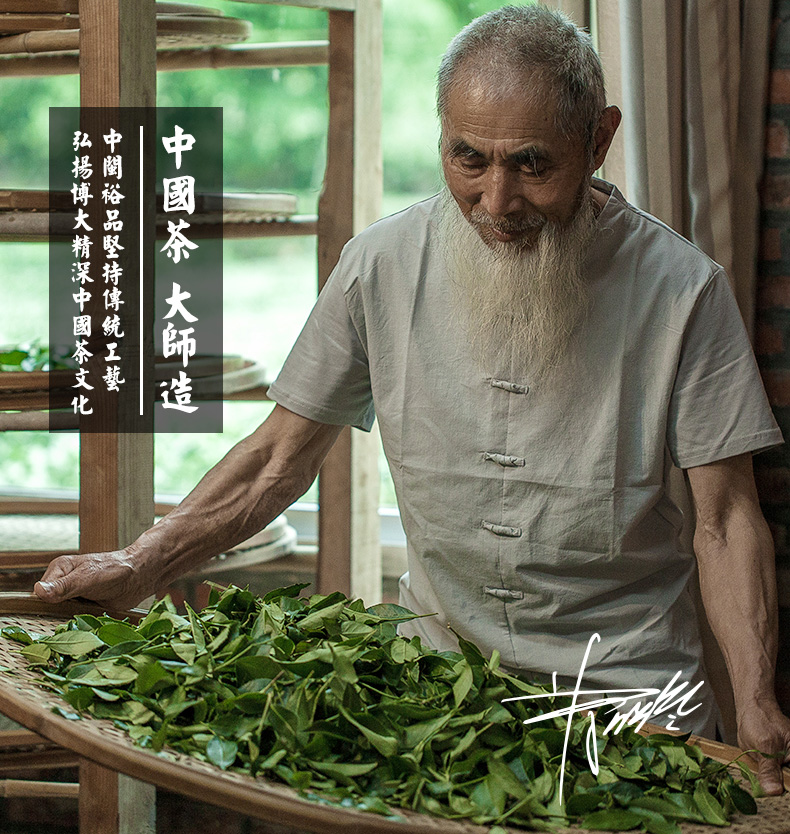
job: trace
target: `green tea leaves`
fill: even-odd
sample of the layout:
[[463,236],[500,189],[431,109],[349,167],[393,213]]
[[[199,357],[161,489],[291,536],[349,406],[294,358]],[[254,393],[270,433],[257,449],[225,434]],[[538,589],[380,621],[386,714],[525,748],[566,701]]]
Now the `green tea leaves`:
[[24,647],[19,651],[31,665],[42,665],[48,662],[52,654],[52,649],[48,646],[42,643],[33,643]]
[[209,761],[224,770],[231,766],[235,762],[238,751],[238,746],[236,742],[222,739],[215,736],[208,743],[206,747],[206,755]]
[[466,697],[471,689],[473,681],[473,675],[471,667],[467,661],[463,660],[458,663],[456,668],[459,668],[459,674],[457,679],[453,685],[453,694],[455,705],[459,706]]
[[3,637],[21,644],[19,651],[69,707],[54,710],[69,721],[85,717],[111,720],[136,743],[157,752],[166,748],[203,759],[219,768],[282,781],[312,800],[391,815],[397,807],[493,826],[521,826],[543,831],[573,823],[598,830],[677,834],[683,820],[725,825],[733,812],[754,813],[754,801],[726,771],[674,736],[662,735],[644,738],[629,730],[608,736],[595,724],[600,770],[592,773],[583,745],[588,719],[573,721],[564,772],[565,804],[559,802],[560,768],[567,724],[562,716],[541,727],[521,723],[561,704],[559,694],[538,706],[517,696],[548,693],[547,689],[512,677],[500,669],[498,655],[487,658],[470,642],[459,637],[459,651],[435,652],[397,634],[397,626],[416,615],[393,603],[366,607],[338,593],[300,597],[304,584],[275,590],[260,599],[244,589],[212,587],[209,607],[180,615],[168,599],[158,601],[139,624],[83,614],[43,638],[14,625],[2,630]]
[[136,629],[124,622],[111,622],[100,626],[96,632],[96,635],[100,641],[109,646],[113,646],[125,642],[135,643],[145,641],[144,637],[140,635]]
[[87,631],[75,630],[58,633],[51,636],[42,638],[40,642],[62,655],[65,655],[76,658],[84,656],[94,649],[104,645],[103,641],[94,633]]
[[34,638],[24,629],[18,626],[6,626],[0,632],[4,637],[29,646],[33,641]]
[[632,830],[640,826],[642,819],[639,815],[628,810],[616,809],[597,811],[587,815],[582,821],[582,827],[587,828],[605,831],[623,831]]
[[696,783],[693,796],[694,801],[702,814],[706,822],[713,825],[728,825],[727,815],[721,805],[709,791],[704,782],[700,781]]

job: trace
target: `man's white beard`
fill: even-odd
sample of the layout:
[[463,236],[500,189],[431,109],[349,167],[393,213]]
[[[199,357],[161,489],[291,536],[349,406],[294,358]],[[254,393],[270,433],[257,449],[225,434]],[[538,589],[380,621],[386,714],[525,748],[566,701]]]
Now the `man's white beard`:
[[[512,356],[512,370],[519,377],[534,380],[556,369],[565,358],[572,333],[584,315],[588,304],[588,289],[583,269],[586,251],[595,234],[596,222],[592,199],[586,188],[579,207],[571,222],[564,225],[545,221],[538,232],[527,232],[528,243],[523,241],[501,242],[494,239],[484,243],[474,226],[478,221],[485,225],[491,219],[471,211],[471,223],[464,216],[446,187],[441,196],[441,239],[450,274],[456,285],[458,309],[465,323],[473,355],[478,357],[485,371],[489,371],[505,357]],[[510,225],[496,223],[504,231],[515,231]]]

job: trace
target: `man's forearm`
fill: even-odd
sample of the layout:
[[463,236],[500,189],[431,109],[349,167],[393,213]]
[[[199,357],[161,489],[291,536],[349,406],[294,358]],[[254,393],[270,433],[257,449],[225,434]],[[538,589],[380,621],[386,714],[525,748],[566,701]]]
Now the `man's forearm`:
[[[232,449],[200,482],[184,501],[151,529],[145,532],[127,549],[137,566],[156,586],[166,585],[176,577],[255,534],[264,527],[306,491],[312,482],[322,461],[339,433],[340,428],[306,421],[278,408],[259,429]],[[294,428],[294,418],[302,423]]]
[[752,472],[751,454],[744,454],[687,470],[696,509],[695,547],[699,568],[701,593],[708,619],[724,655],[733,688],[739,745],[748,750],[755,750],[768,755],[756,755],[761,785],[770,794],[782,793],[781,763],[790,748],[790,722],[781,712],[773,689],[778,640],[777,591],[772,537],[762,514]]
[[695,542],[699,567],[701,593],[707,616],[725,658],[733,687],[736,708],[739,712],[758,702],[774,701],[774,679],[777,650],[777,596],[773,544],[770,532],[761,514],[751,506],[732,508],[723,528],[718,530],[698,524]]
[[342,428],[310,421],[277,405],[265,424],[235,447],[202,480],[183,502],[156,525],[123,550],[92,554],[67,554],[52,561],[34,591],[50,603],[81,595],[118,609],[132,606],[206,560],[258,532],[308,488]]

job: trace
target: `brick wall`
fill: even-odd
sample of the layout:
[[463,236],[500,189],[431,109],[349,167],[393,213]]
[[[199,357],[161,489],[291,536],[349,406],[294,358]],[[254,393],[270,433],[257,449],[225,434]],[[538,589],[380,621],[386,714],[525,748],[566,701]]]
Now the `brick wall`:
[[[765,173],[762,192],[761,241],[758,279],[755,348],[765,384],[776,418],[786,438],[790,442],[790,0],[774,0],[774,14],[765,153]],[[786,712],[790,711],[790,443],[755,456],[755,470],[761,502],[775,541],[780,593],[780,649],[777,677],[778,696]]]

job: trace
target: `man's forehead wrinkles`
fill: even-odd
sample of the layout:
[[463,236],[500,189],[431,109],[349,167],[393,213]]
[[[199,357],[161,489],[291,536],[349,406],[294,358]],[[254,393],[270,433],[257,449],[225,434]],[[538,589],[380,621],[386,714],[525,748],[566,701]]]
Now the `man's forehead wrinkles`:
[[488,140],[525,137],[536,136],[536,137],[553,135],[553,120],[544,118],[534,118],[529,114],[517,113],[509,116],[492,108],[492,112],[476,115],[464,114],[450,120],[450,124],[460,133]]
[[463,142],[479,151],[491,148],[504,152],[508,155],[530,148],[545,153],[554,140],[553,135],[541,124],[525,124],[524,119],[514,119],[511,124],[499,117],[494,124],[490,119],[474,120],[464,118],[456,120],[450,119],[445,124],[445,132],[451,143],[455,141]]
[[[550,155],[545,147],[537,143],[529,142],[506,153],[501,157],[506,161],[531,161],[548,159]],[[473,141],[458,137],[449,142],[449,153],[454,156],[465,155],[478,155],[482,157],[488,157],[489,153],[476,145]]]

